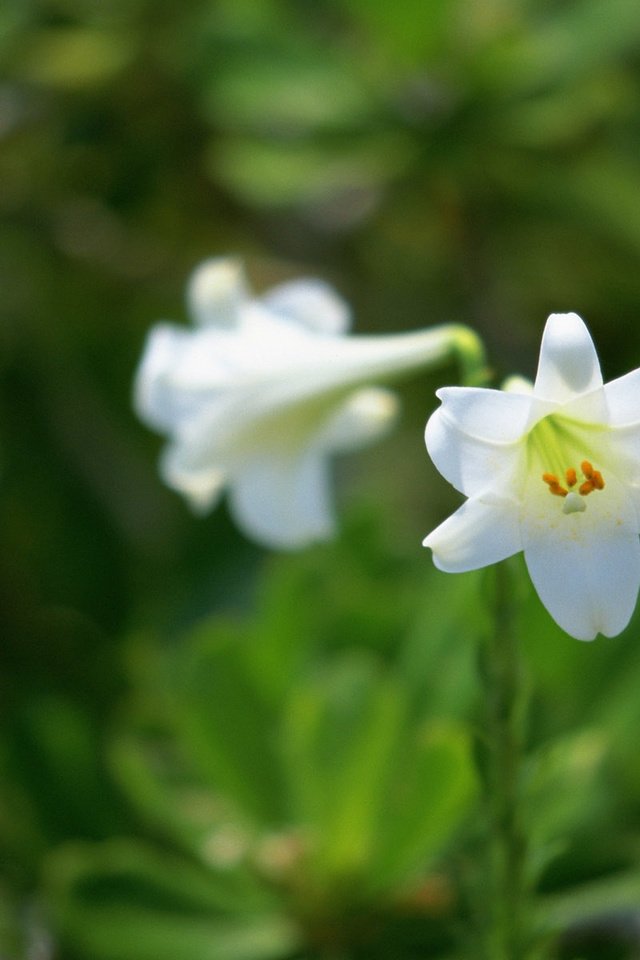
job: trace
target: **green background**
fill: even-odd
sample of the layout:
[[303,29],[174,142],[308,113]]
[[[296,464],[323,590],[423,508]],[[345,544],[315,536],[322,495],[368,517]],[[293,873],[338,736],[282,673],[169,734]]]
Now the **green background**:
[[[241,255],[256,292],[289,278],[318,275],[353,304],[356,332],[392,332],[447,322],[470,323],[486,342],[496,381],[512,372],[532,376],[547,313],[574,309],[590,324],[607,380],[640,364],[640,17],[634,0],[314,0],[49,0],[3,0],[0,20],[0,955],[11,960],[216,960],[474,957],[472,931],[482,924],[481,818],[472,756],[482,709],[475,677],[476,645],[488,625],[485,576],[436,574],[420,540],[459,501],[430,465],[421,438],[437,385],[457,381],[455,367],[415,376],[399,388],[405,405],[401,428],[380,446],[335,465],[341,534],[337,543],[278,558],[243,540],[222,508],[200,520],[159,481],[155,463],[163,441],[135,421],[130,388],[148,328],[162,318],[186,323],[184,288],[191,269],[207,256]],[[634,624],[619,638],[582,645],[555,629],[516,562],[514,571],[531,702],[523,802],[532,854],[532,921],[554,958],[635,958],[640,897],[640,763],[637,755],[640,667]]]

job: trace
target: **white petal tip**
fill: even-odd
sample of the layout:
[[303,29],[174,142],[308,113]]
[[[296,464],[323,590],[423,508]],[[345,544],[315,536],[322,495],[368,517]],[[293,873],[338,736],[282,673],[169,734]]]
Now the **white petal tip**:
[[543,334],[538,371],[534,388],[536,396],[558,402],[564,402],[582,393],[590,392],[603,385],[597,356],[593,342],[586,326],[577,313],[554,313],[549,316]]
[[214,466],[200,470],[190,469],[181,461],[185,450],[180,445],[171,444],[164,451],[160,460],[159,469],[162,480],[169,487],[182,495],[188,503],[191,510],[197,515],[202,516],[211,511],[217,504],[222,494],[228,478],[224,471]]
[[555,312],[549,315],[547,323],[570,325],[577,327],[585,327],[584,322],[580,316],[575,312],[572,311],[568,312]]
[[270,310],[316,333],[331,336],[338,336],[347,332],[351,319],[350,309],[345,301],[326,282],[316,279],[302,279],[278,285],[263,296],[262,301]]
[[503,392],[529,395],[533,393],[533,383],[527,378],[517,375],[513,375],[504,380],[501,386]]
[[212,325],[230,327],[235,325],[237,312],[241,302],[247,298],[248,294],[243,265],[239,259],[228,257],[221,257],[206,260],[196,268],[189,281],[187,292],[188,305],[195,320],[200,326]]

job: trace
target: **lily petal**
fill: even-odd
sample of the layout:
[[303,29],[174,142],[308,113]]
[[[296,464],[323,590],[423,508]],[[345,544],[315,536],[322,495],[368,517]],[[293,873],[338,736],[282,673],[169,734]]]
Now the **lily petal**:
[[638,455],[640,448],[640,422],[631,425],[618,428],[612,431],[608,451],[608,458],[611,462],[615,462],[617,475],[624,478],[625,486],[635,505],[640,518],[640,459]]
[[425,544],[432,547],[437,567],[454,572],[483,566],[523,549],[534,587],[552,616],[565,631],[580,639],[593,639],[599,632],[611,637],[625,628],[633,612],[640,584],[640,371],[604,387],[593,342],[581,318],[574,314],[551,314],[544,331],[536,380],[531,397],[517,380],[499,399],[490,391],[441,390],[442,405],[429,420],[426,431],[427,448],[441,474],[471,499],[427,538]]
[[516,473],[524,448],[519,439],[509,443],[481,439],[463,432],[452,419],[447,418],[447,411],[444,405],[432,414],[426,426],[425,439],[428,452],[434,464],[443,477],[459,491],[469,497],[481,496],[503,484],[508,484]]
[[187,301],[191,314],[199,326],[212,326],[231,329],[236,326],[241,306],[248,300],[249,294],[243,267],[240,261],[233,258],[222,257],[209,259],[200,264],[192,274],[187,287]]
[[463,572],[480,568],[500,561],[520,551],[522,547],[517,520],[517,503],[507,500],[489,503],[478,500],[468,500],[451,516],[425,538],[423,545],[432,549],[434,564],[444,572]]
[[478,439],[506,443],[519,439],[525,431],[528,423],[532,402],[531,396],[519,393],[508,393],[498,390],[480,388],[451,387],[438,390],[436,394],[442,401],[442,417],[464,433]]
[[271,546],[297,547],[332,535],[334,525],[327,484],[328,455],[372,442],[390,427],[398,407],[393,394],[373,386],[457,355],[471,366],[482,363],[482,351],[473,333],[458,325],[443,325],[433,329],[386,336],[343,337],[350,319],[349,307],[324,283],[314,280],[283,284],[260,298],[250,298],[240,263],[232,258],[209,259],[192,274],[188,290],[189,307],[197,326],[190,331],[160,324],[151,332],[137,376],[134,405],[142,419],[168,435],[169,445],[161,463],[165,482],[185,495],[196,509],[205,510],[217,500],[223,485],[230,487],[231,505],[246,533]]
[[598,358],[592,339],[582,319],[576,313],[550,314],[543,334],[538,369],[534,387],[536,397],[558,403],[564,403],[581,394],[595,390],[603,384]]
[[364,388],[353,393],[331,417],[316,437],[315,445],[320,449],[333,452],[347,451],[363,447],[383,436],[395,424],[399,411],[399,402],[397,396],[391,391],[380,388]]
[[208,465],[199,469],[184,464],[184,445],[178,441],[168,445],[161,456],[160,465],[160,475],[168,486],[185,496],[193,510],[200,514],[208,512],[220,498],[228,479],[227,473],[217,466]]
[[589,425],[598,424],[604,429],[608,429],[610,418],[604,387],[600,386],[587,393],[578,395],[562,405],[560,409],[562,416],[577,423]]
[[640,423],[640,369],[637,369],[621,377],[606,384],[604,390],[611,425],[617,427],[624,427]]
[[134,407],[138,416],[147,424],[158,430],[171,430],[188,414],[191,408],[179,391],[177,392],[171,387],[171,375],[176,363],[176,358],[182,358],[189,348],[192,336],[190,331],[168,324],[159,324],[154,327],[148,335],[142,360],[136,374],[134,389]]
[[294,281],[274,287],[261,298],[264,305],[279,316],[289,319],[314,332],[333,336],[347,333],[351,323],[351,312],[346,302],[334,292],[329,285],[320,280],[308,279]]
[[246,363],[244,345],[236,335],[213,328],[191,331],[168,324],[159,324],[152,329],[148,337],[142,361],[136,375],[134,389],[134,407],[142,420],[156,429],[173,432],[199,419],[204,411],[213,411],[232,394],[233,389],[241,380]]
[[320,454],[307,451],[300,457],[279,456],[265,451],[232,479],[230,491],[230,508],[236,522],[247,535],[273,548],[296,549],[312,543],[329,539],[334,535],[333,511],[330,504],[328,466]]
[[532,485],[522,526],[525,559],[531,578],[543,604],[562,629],[577,639],[592,640],[599,633],[613,637],[625,628],[634,610],[640,583],[640,544],[637,516],[633,500],[614,475],[607,478],[606,496],[591,495],[583,512],[565,514],[557,500],[539,492],[539,484]]

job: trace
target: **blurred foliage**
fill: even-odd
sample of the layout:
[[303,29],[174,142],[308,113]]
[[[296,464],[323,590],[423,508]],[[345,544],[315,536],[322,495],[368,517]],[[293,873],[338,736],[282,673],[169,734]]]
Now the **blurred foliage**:
[[[391,928],[405,912],[422,919],[426,937],[447,943],[442,918],[450,912],[451,882],[435,868],[469,808],[474,782],[467,734],[458,722],[431,718],[402,682],[399,670],[363,649],[318,655],[297,630],[296,666],[282,669],[282,630],[259,619],[250,623],[204,623],[161,659],[141,637],[133,647],[137,697],[115,734],[110,755],[113,774],[127,798],[156,836],[183,849],[184,865],[165,862],[135,841],[97,848],[71,846],[56,854],[50,867],[55,883],[52,900],[63,929],[93,956],[142,956],[136,937],[120,921],[136,906],[142,919],[152,907],[177,914],[162,946],[154,941],[150,956],[288,956],[304,947],[313,955],[352,947],[360,955],[386,955]],[[187,917],[198,911],[210,919],[209,945],[180,945]],[[198,888],[187,875],[178,887],[178,870],[186,870],[188,858],[197,860],[209,899],[199,905]],[[244,942],[255,912],[271,935],[261,934],[252,953]],[[235,924],[240,942],[223,937]],[[147,692],[142,711],[139,690]]]
[[[207,255],[236,252],[247,258],[256,287],[311,273],[330,281],[354,304],[357,330],[405,329],[448,320],[473,324],[488,343],[497,374],[532,374],[543,319],[550,310],[576,309],[590,322],[608,379],[638,364],[640,353],[640,20],[634,0],[395,0],[5,0],[0,7],[0,702],[0,956],[84,960],[436,957],[474,956],[456,932],[472,928],[483,879],[477,856],[482,815],[474,801],[472,764],[479,714],[474,644],[484,623],[482,575],[448,578],[433,571],[419,539],[455,502],[422,453],[421,433],[437,384],[456,377],[455,369],[406,384],[404,428],[386,445],[339,467],[341,511],[351,517],[341,542],[289,558],[268,558],[240,538],[223,510],[196,520],[155,475],[158,440],[136,423],[130,408],[131,379],[148,326],[160,317],[183,318],[182,291],[190,269]],[[534,922],[556,960],[637,957],[640,892],[640,769],[636,746],[640,653],[632,640],[638,621],[619,639],[584,646],[560,634],[521,576],[519,599],[533,702],[523,799],[538,897]]]

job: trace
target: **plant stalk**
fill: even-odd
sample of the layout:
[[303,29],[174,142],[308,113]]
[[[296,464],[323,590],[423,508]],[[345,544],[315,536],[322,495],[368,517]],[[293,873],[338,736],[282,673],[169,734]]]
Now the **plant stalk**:
[[530,942],[527,929],[527,844],[521,820],[520,806],[524,744],[524,724],[527,698],[521,652],[515,622],[514,586],[509,565],[504,562],[493,568],[494,589],[493,629],[489,630],[479,653],[479,669],[483,690],[485,712],[483,742],[479,753],[486,812],[486,844],[487,856],[484,898],[485,960],[524,960],[529,953]]

